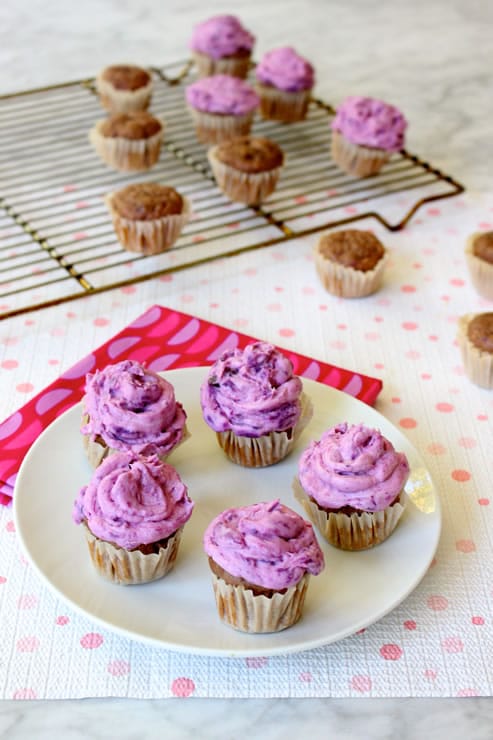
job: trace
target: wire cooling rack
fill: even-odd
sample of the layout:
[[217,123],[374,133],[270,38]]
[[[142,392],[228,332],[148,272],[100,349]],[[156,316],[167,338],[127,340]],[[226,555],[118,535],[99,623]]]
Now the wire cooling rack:
[[[261,207],[247,207],[230,201],[218,190],[208,164],[205,147],[197,141],[191,118],[184,103],[184,87],[194,75],[190,62],[181,62],[152,70],[155,83],[151,111],[165,121],[165,145],[158,164],[147,173],[130,174],[113,172],[100,161],[88,141],[88,131],[103,114],[91,79],[0,97],[0,319],[86,295],[122,286],[217,259],[268,246],[372,216],[390,231],[402,229],[423,204],[462,193],[464,187],[426,162],[404,150],[394,154],[378,175],[363,180],[344,175],[330,159],[330,121],[335,112],[330,105],[313,98],[305,121],[291,125],[256,120],[253,132],[276,140],[286,153],[286,164],[276,190]],[[146,180],[172,185],[192,201],[193,217],[174,246],[161,255],[145,257],[124,251],[116,239],[103,198],[106,193],[130,183]]]

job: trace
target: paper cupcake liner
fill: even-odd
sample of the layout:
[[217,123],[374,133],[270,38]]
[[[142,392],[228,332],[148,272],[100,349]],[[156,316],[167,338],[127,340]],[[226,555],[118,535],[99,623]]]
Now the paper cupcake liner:
[[268,633],[281,631],[295,624],[301,617],[310,576],[307,572],[296,585],[288,589],[283,593],[274,593],[271,598],[264,595],[256,595],[250,590],[240,585],[230,585],[216,575],[212,574],[215,599],[219,616],[222,621],[235,629],[250,633]]
[[135,171],[148,170],[158,161],[164,134],[164,126],[161,121],[162,129],[152,136],[141,140],[132,140],[121,137],[109,137],[101,134],[102,121],[98,121],[89,133],[89,140],[102,160],[111,167],[120,171]]
[[192,51],[192,58],[196,66],[199,77],[206,77],[219,74],[226,74],[244,79],[248,76],[251,55],[234,57],[227,57],[216,59],[197,51]]
[[365,177],[377,174],[385,163],[390,159],[392,152],[361,146],[353,143],[345,139],[343,135],[336,131],[332,131],[331,154],[333,159],[338,166],[348,174],[360,177]]
[[290,92],[280,90],[274,87],[257,83],[256,90],[260,98],[260,113],[263,118],[269,120],[274,120],[287,123],[291,123],[303,120],[306,116],[311,94],[311,89]]
[[388,260],[388,255],[387,251],[372,270],[364,271],[341,265],[326,258],[315,248],[314,260],[317,273],[325,289],[330,293],[337,296],[347,298],[358,298],[367,296],[376,292],[381,286],[385,267]]
[[[307,515],[317,528],[323,537],[333,546],[343,550],[356,551],[372,548],[386,540],[395,529],[405,508],[403,504],[398,502],[393,504],[378,512],[356,512],[351,515],[343,513],[326,512],[320,509],[308,496],[302,488],[297,477],[293,483],[293,488],[295,497],[303,507]],[[401,491],[401,500],[405,494]]]
[[266,467],[281,461],[291,452],[301,434],[313,415],[313,407],[311,401],[307,395],[302,393],[300,397],[301,407],[301,412],[298,422],[292,429],[285,431],[274,431],[256,438],[238,436],[230,430],[223,432],[216,432],[216,437],[220,446],[230,460],[235,463],[244,467],[255,468]]
[[223,115],[204,112],[188,106],[194,121],[197,138],[203,143],[208,144],[216,144],[241,136],[249,134],[252,124],[254,115],[253,111],[244,115]]
[[257,204],[263,201],[275,190],[282,168],[278,167],[261,173],[246,173],[222,162],[217,157],[217,146],[208,151],[208,158],[218,186],[230,200],[251,205]]
[[486,389],[493,389],[493,354],[482,351],[471,342],[467,335],[468,324],[476,314],[467,314],[460,317],[458,323],[457,341],[461,352],[465,372],[468,378],[475,384]]
[[120,585],[135,585],[145,583],[163,578],[174,566],[177,556],[183,530],[183,526],[169,537],[165,547],[161,547],[158,553],[152,553],[144,554],[138,550],[126,550],[112,543],[95,537],[86,525],[84,525],[86,539],[92,562],[98,573],[107,580]]
[[113,113],[126,113],[144,110],[148,108],[152,95],[153,83],[151,78],[148,84],[135,90],[118,90],[109,82],[103,78],[103,71],[96,77],[96,88],[98,92],[102,106]]
[[121,217],[113,207],[113,194],[111,193],[104,199],[110,212],[116,234],[120,243],[126,250],[146,255],[153,255],[161,253],[173,245],[180,235],[184,227],[190,219],[191,207],[189,200],[183,197],[183,209],[181,213],[166,216],[159,219],[147,220],[134,220]]
[[475,240],[483,232],[476,232],[470,236],[467,242],[465,252],[467,264],[473,285],[479,295],[488,300],[493,301],[493,264],[476,256],[473,252],[473,244]]

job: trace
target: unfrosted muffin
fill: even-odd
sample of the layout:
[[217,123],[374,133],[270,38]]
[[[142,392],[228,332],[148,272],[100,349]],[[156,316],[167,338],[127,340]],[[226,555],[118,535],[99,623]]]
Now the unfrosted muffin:
[[203,77],[218,74],[228,74],[242,78],[246,77],[248,73],[252,51],[255,41],[254,36],[243,26],[238,18],[232,15],[225,14],[214,16],[199,24],[195,27],[189,44],[194,61],[197,67],[199,76]]
[[158,161],[163,137],[164,129],[161,121],[146,111],[127,113],[118,113],[97,122],[90,132],[89,137],[97,153],[106,164],[120,171],[133,171],[148,170]]
[[174,244],[190,217],[190,203],[172,187],[154,183],[137,183],[125,187],[107,196],[106,203],[111,215],[115,231],[122,246],[127,250],[147,255],[158,254]]
[[248,633],[264,633],[281,631],[296,623],[301,617],[310,575],[318,575],[324,567],[324,558],[310,523],[286,506],[275,500],[270,502],[229,509],[221,513],[209,524],[204,535],[204,549],[209,558],[217,607],[220,618],[231,627]]
[[162,462],[155,456],[143,457],[130,452],[118,452],[105,460],[94,472],[89,484],[81,489],[74,504],[73,517],[75,523],[83,525],[92,562],[98,573],[114,583],[125,585],[143,583],[159,579],[166,575],[175,564],[183,528],[192,514],[193,504],[188,495],[187,489],[174,468]]
[[126,360],[87,374],[83,404],[83,424],[81,430],[88,459],[95,468],[104,458],[118,451],[129,451],[142,455],[156,455],[164,460],[178,444],[185,440],[188,434],[186,426],[186,413],[181,404],[176,401],[173,385],[159,375],[145,368],[137,361]]
[[385,248],[372,232],[353,229],[324,233],[319,239],[314,249],[315,266],[320,279],[326,290],[334,295],[347,298],[364,297],[377,291],[381,284],[384,268],[387,261],[387,253]]
[[241,137],[217,145],[209,150],[208,156],[217,184],[226,195],[232,200],[250,205],[262,202],[275,190],[284,161],[283,150],[274,142],[265,138]]
[[153,84],[151,74],[145,69],[132,65],[113,65],[105,68],[99,73],[96,79],[96,86],[102,106],[113,113],[138,111],[147,109],[151,100]]
[[200,391],[200,398],[203,415],[206,422],[215,432],[218,443],[230,460],[245,467],[263,467],[279,462],[291,452],[301,432],[311,417],[312,407],[308,398],[302,391],[302,380],[294,375],[292,362],[272,345],[264,342],[254,342],[241,349],[226,350],[209,369]]
[[332,132],[331,150],[333,159],[340,168],[347,173],[359,177],[364,177],[377,174],[393,153],[404,147],[404,134],[408,123],[402,113],[395,107],[380,100],[369,97],[348,96],[337,109],[336,115],[331,124]]
[[289,123],[303,120],[306,116],[311,92],[315,82],[314,70],[310,62],[301,56],[291,47],[281,47],[267,52],[262,58],[256,68],[256,89],[260,97],[260,112],[263,118]]
[[307,514],[330,544],[345,550],[360,550],[369,548],[386,540],[394,530],[404,510],[406,496],[403,490],[409,474],[409,465],[405,454],[396,452],[391,442],[377,430],[366,427],[362,424],[352,425],[342,423],[326,431],[319,440],[311,442],[300,457],[298,468],[298,479],[294,482],[295,495],[303,506]]
[[466,374],[471,381],[482,388],[493,389],[493,312],[483,312],[485,313],[463,315],[459,320],[458,329],[458,342],[462,357]]
[[473,284],[476,290],[483,298],[493,301],[493,231],[486,232],[476,232],[469,237],[466,247],[466,257],[467,263]]

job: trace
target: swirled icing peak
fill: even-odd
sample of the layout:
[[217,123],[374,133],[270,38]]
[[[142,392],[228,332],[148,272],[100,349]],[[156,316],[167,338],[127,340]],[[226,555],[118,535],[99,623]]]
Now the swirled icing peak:
[[347,506],[363,511],[373,512],[382,510],[392,503],[405,485],[409,472],[408,462],[404,454],[396,452],[391,442],[377,430],[369,428],[361,424],[353,425],[342,423],[326,431],[319,441],[312,441],[302,454],[299,461],[299,480],[305,492],[315,500],[322,508],[337,509]]
[[217,432],[232,430],[237,436],[258,437],[273,431],[282,431],[295,427],[301,412],[300,395],[303,387],[300,378],[294,375],[292,362],[272,345],[264,342],[255,342],[242,349],[226,350],[211,367],[206,378],[201,387],[201,405],[205,420],[210,427]]
[[73,519],[77,525],[84,522],[95,536],[129,550],[145,544],[156,542],[170,536],[189,520],[194,504],[189,498],[187,490],[174,467],[160,461],[157,456],[143,457],[130,452],[119,452],[106,458],[94,472],[88,485],[82,488],[74,504]]
[[331,124],[333,129],[339,132],[347,139],[353,143],[358,145],[390,151],[398,151],[404,146],[404,135],[407,125],[407,121],[401,112],[395,107],[380,100],[368,97],[354,96],[348,96],[337,109],[336,115]]
[[315,82],[313,66],[304,58],[298,54],[292,47],[280,47],[267,52],[256,67],[256,76],[259,82],[289,92],[311,89]]
[[89,418],[87,424],[81,428],[82,434],[99,435],[110,448],[118,450],[131,450],[140,454],[166,456],[183,438],[186,419],[186,414],[180,403],[176,402],[173,387],[168,381],[134,361],[126,360],[119,363],[107,366],[102,370],[86,376],[86,387],[83,402]]
[[225,14],[215,16],[195,26],[189,45],[191,49],[217,59],[244,53],[250,53],[256,40],[251,33],[243,27],[239,19],[232,15]]
[[316,575],[324,568],[324,558],[313,531],[312,525],[292,510],[275,499],[274,501],[225,510],[210,523],[204,534],[204,550],[216,563],[233,576],[242,578],[252,584],[270,589],[279,590],[295,585],[307,572]]
[[190,85],[186,89],[186,99],[188,104],[198,110],[210,113],[226,115],[244,115],[254,110],[259,106],[259,97],[251,86],[240,78],[225,74],[219,74],[200,79]]

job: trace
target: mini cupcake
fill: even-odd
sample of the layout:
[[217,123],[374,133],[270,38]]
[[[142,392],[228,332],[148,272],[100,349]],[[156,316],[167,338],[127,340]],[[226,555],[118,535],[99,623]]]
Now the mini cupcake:
[[106,459],[94,472],[89,484],[81,489],[74,504],[73,519],[76,524],[83,524],[91,560],[100,575],[116,584],[129,585],[149,582],[162,578],[172,569],[176,560],[183,528],[192,514],[193,504],[188,495],[187,489],[173,467],[160,461],[156,456],[143,457],[130,452],[120,452]]
[[248,77],[251,55],[255,40],[254,36],[243,27],[239,19],[232,15],[217,15],[197,25],[194,30],[189,44],[193,59],[197,67],[199,76],[204,77],[219,74],[227,74],[242,78]]
[[164,130],[161,121],[145,111],[115,114],[106,119],[98,121],[90,131],[89,138],[99,156],[107,164],[117,170],[124,171],[137,171],[150,169],[159,159]]
[[308,398],[302,391],[302,380],[294,375],[292,362],[272,345],[264,342],[255,342],[242,349],[226,350],[210,368],[200,391],[201,406],[206,423],[215,431],[218,443],[230,460],[245,467],[263,467],[279,462],[291,452],[303,429],[311,418],[312,407]]
[[256,88],[260,98],[260,112],[263,118],[289,123],[303,120],[306,116],[311,92],[315,82],[313,66],[291,47],[281,47],[268,52],[263,57],[256,68]]
[[164,460],[176,446],[187,438],[186,413],[181,404],[176,401],[173,386],[161,376],[145,368],[136,361],[126,360],[86,375],[82,432],[84,445],[90,462],[95,468],[110,454],[120,451],[132,452],[141,455],[155,455]]
[[387,539],[394,530],[404,510],[405,502],[404,488],[409,474],[409,464],[404,454],[396,452],[392,444],[377,430],[369,428],[361,424],[353,425],[342,423],[326,431],[319,441],[311,441],[299,460],[298,477],[294,484],[295,495],[303,506],[307,514],[330,544],[344,550],[361,550],[373,547]]
[[198,139],[203,143],[214,144],[230,139],[248,134],[252,124],[254,114],[259,104],[259,98],[251,86],[243,80],[230,75],[219,74],[197,80],[186,88],[186,100],[194,121]]
[[466,247],[466,257],[467,263],[473,284],[477,292],[484,298],[493,302],[493,231],[488,232],[478,232],[473,234],[468,240]]
[[493,311],[484,313],[464,315],[459,319],[458,332],[458,342],[462,357],[466,374],[471,381],[482,388],[493,389]]
[[315,537],[312,526],[296,513],[277,501],[225,510],[210,523],[204,535],[204,549],[209,558],[217,607],[220,618],[231,627],[248,633],[264,633],[281,631],[295,624],[301,617],[310,575],[318,575],[324,567],[324,557]]
[[284,161],[283,150],[274,142],[264,138],[240,137],[217,145],[208,151],[208,157],[217,183],[220,188],[231,200],[251,205],[260,203],[264,200],[275,190]]
[[314,249],[315,266],[320,279],[325,289],[333,295],[347,298],[364,297],[377,291],[381,284],[384,270],[387,260],[387,252],[382,244],[371,232],[367,231],[349,229],[323,234],[318,241]]
[[346,173],[359,177],[364,177],[377,174],[393,153],[404,147],[404,133],[408,122],[397,108],[382,101],[368,97],[349,96],[340,105],[332,122],[332,156],[337,165]]
[[132,184],[106,196],[106,203],[110,213],[115,231],[120,243],[126,250],[147,255],[159,254],[174,244],[190,217],[190,205],[187,199],[182,196],[172,187],[150,182]]
[[119,112],[125,113],[144,110],[148,108],[152,94],[152,79],[150,73],[146,70],[137,66],[129,65],[113,65],[101,70],[96,79],[96,86],[102,106],[113,113]]

